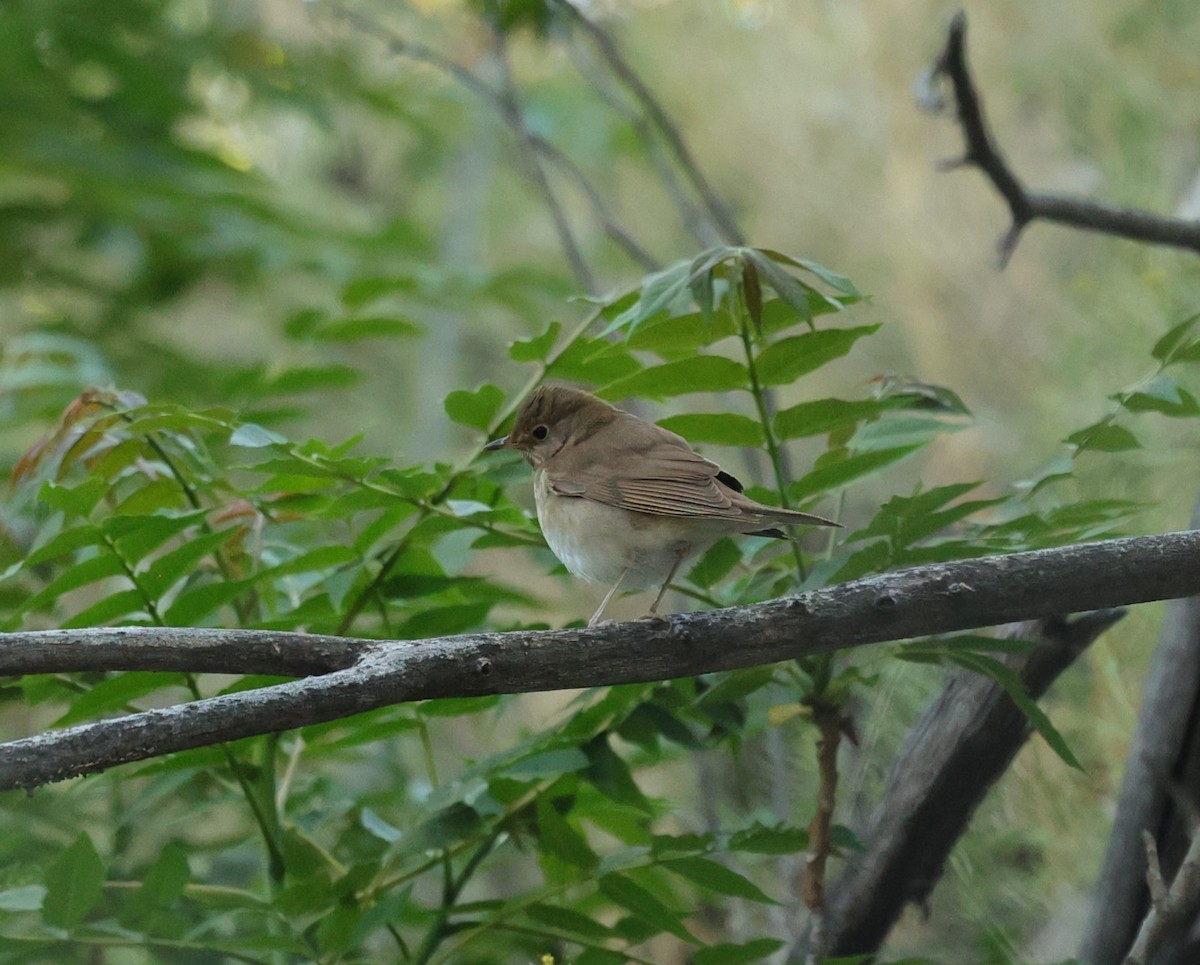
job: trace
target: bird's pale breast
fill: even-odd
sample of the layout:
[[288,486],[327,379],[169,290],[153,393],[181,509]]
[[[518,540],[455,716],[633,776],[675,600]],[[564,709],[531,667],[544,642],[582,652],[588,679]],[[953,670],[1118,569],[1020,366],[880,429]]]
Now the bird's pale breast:
[[592,582],[611,585],[628,569],[622,585],[630,589],[657,586],[663,582],[681,552],[686,556],[705,550],[728,530],[728,524],[718,527],[710,536],[696,520],[634,512],[579,497],[560,496],[551,491],[544,471],[536,470],[534,484],[535,501],[540,525],[551,550],[573,575]]

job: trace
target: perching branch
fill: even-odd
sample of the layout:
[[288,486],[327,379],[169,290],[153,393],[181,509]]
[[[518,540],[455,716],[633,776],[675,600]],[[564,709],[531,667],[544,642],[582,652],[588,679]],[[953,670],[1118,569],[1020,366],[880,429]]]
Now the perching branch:
[[966,15],[961,11],[951,21],[945,47],[930,70],[928,79],[932,81],[944,75],[951,81],[957,106],[957,115],[966,141],[964,156],[946,167],[975,166],[984,173],[1009,206],[1012,224],[999,243],[1001,265],[1007,264],[1024,228],[1032,221],[1039,219],[1134,240],[1183,248],[1200,253],[1200,221],[1166,217],[1139,210],[1114,206],[1090,199],[1026,188],[1009,167],[986,124],[981,101],[967,66],[965,47]]
[[138,628],[17,633],[0,636],[0,673],[66,672],[96,668],[281,673],[327,670],[324,675],[69,728],[0,745],[0,789],[26,788],[195,747],[319,723],[397,703],[441,697],[530,692],[668,679],[773,662],[865,644],[955,631],[1200,593],[1200,530],[913,567],[755,605],[584,629],[471,634],[418,641],[367,642],[273,632]]

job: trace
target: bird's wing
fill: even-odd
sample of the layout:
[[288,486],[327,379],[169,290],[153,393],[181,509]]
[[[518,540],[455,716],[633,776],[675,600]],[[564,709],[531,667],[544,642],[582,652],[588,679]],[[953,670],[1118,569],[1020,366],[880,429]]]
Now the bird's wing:
[[690,517],[738,517],[744,513],[736,490],[717,477],[725,475],[716,464],[693,451],[682,437],[629,415],[590,436],[585,445],[562,450],[545,466],[551,489],[560,495],[581,497],[624,509],[651,514]]

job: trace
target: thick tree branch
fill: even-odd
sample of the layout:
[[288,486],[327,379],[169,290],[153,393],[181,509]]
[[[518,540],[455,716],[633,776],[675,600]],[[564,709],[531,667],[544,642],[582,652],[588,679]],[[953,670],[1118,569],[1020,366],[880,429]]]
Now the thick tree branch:
[[[942,690],[916,721],[892,766],[883,795],[865,829],[858,834],[866,850],[853,861],[832,888],[821,955],[850,955],[875,952],[908,902],[923,903],[941,876],[945,861],[985,795],[1006,770],[1030,734],[1029,720],[997,682],[981,675],[959,670],[949,677]],[[1057,618],[1005,628],[1005,636],[1038,642],[1034,649],[1009,662],[1033,697],[1039,696],[1103,632],[1124,615],[1119,608],[1089,612],[1070,622]]]
[[[39,785],[177,751],[331,720],[395,703],[441,697],[542,691],[674,678],[755,665],[861,645],[1200,593],[1200,531],[1188,531],[909,568],[756,605],[585,629],[472,634],[419,641],[351,642],[335,638],[253,631],[203,631],[170,628],[22,633],[0,636],[0,673],[62,672],[105,665],[134,669],[262,672],[275,656],[274,672],[340,667],[356,647],[363,647],[354,663],[316,677],[74,727],[0,745],[0,790]],[[102,663],[103,647],[110,646],[114,663]]]
[[999,245],[1001,265],[1007,263],[1025,226],[1034,220],[1041,219],[1074,227],[1145,242],[1183,248],[1200,253],[1200,221],[1165,217],[1143,211],[1104,204],[1090,199],[1028,189],[1021,183],[1006,162],[986,124],[981,101],[967,66],[965,47],[966,17],[961,11],[952,19],[945,47],[929,72],[931,80],[943,75],[951,81],[966,145],[963,157],[948,167],[967,165],[978,167],[990,180],[1009,206],[1012,223]]

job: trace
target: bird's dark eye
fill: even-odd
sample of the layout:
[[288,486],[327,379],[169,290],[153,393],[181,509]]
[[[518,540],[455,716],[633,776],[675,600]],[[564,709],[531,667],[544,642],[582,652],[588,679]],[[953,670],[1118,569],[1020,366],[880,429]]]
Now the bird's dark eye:
[[548,434],[548,428],[544,425],[539,425],[532,430],[532,435],[536,440],[541,441],[546,439]]

